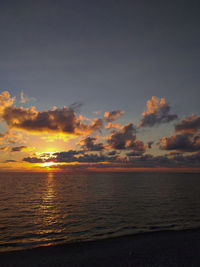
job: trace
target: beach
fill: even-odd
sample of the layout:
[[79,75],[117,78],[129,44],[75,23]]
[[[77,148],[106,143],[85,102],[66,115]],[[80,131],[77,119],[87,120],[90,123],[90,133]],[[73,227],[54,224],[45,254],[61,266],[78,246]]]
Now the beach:
[[17,251],[5,252],[0,253],[0,266],[66,266],[200,266],[200,229],[196,230],[169,231],[145,233],[100,240],[76,243],[66,244],[44,247],[39,247],[31,249]]

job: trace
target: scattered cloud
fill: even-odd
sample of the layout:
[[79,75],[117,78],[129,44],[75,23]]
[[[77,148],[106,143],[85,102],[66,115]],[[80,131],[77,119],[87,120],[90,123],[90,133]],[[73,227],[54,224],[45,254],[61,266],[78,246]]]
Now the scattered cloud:
[[154,141],[151,141],[147,142],[147,145],[150,150],[151,148],[154,143]]
[[61,109],[55,107],[51,110],[49,110],[38,112],[35,107],[27,108],[13,106],[14,98],[10,98],[10,94],[7,92],[3,92],[0,96],[0,102],[1,106],[0,111],[0,115],[1,119],[5,121],[9,129],[17,129],[34,133],[41,133],[46,132],[57,133],[61,133],[75,135],[80,135],[89,134],[97,130],[100,130],[103,126],[103,120],[99,118],[95,118],[90,124],[83,123],[81,119],[76,115],[75,109],[79,108],[80,104],[75,103],[69,108],[65,107]]
[[[183,155],[181,152],[180,154],[168,155],[169,154],[158,156],[154,156],[150,154],[145,154],[134,152],[127,153],[126,157],[114,156],[110,156],[102,154],[103,153],[97,154],[83,154],[78,151],[70,151],[55,153],[51,158],[27,157],[22,160],[29,163],[40,163],[53,162],[58,164],[52,167],[63,169],[67,168],[71,169],[76,168],[83,167],[87,168],[91,166],[99,168],[106,167],[110,168],[115,167],[123,167],[127,168],[134,167],[148,167],[152,168],[161,167],[173,168],[178,166],[179,167],[185,167],[189,168],[194,167],[199,167],[200,161],[200,152],[196,152],[189,155]],[[75,161],[77,165],[72,165]],[[59,164],[60,162],[62,165]]]
[[[13,153],[34,150],[30,145],[32,136],[27,134],[40,134],[39,138],[43,138],[41,142],[47,143],[51,141],[51,146],[54,147],[54,143],[58,142],[63,145],[67,140],[70,148],[74,146],[78,143],[80,149],[49,153],[30,153],[29,157],[24,157],[23,162],[39,164],[48,163],[52,162],[54,167],[61,168],[89,166],[104,167],[174,167],[178,166],[187,167],[198,167],[200,163],[200,124],[200,116],[192,115],[175,124],[175,133],[168,137],[161,138],[157,145],[157,150],[166,150],[166,155],[156,155],[147,154],[148,149],[151,149],[154,141],[145,140],[145,143],[137,138],[136,133],[136,128],[132,122],[122,126],[118,123],[112,123],[125,113],[121,110],[115,110],[104,113],[104,117],[91,119],[85,117],[81,114],[77,115],[82,104],[77,102],[68,107],[59,108],[54,106],[52,109],[39,111],[34,107],[25,108],[15,106],[15,97],[11,97],[10,93],[5,91],[0,94],[0,117],[3,127],[8,127],[5,132],[0,133],[1,155],[4,163],[21,162],[16,158],[21,154]],[[153,96],[151,100],[148,100],[146,109],[142,114],[142,119],[137,127],[150,127],[175,120],[178,116],[175,114],[171,114],[171,108],[164,98],[159,99]],[[20,98],[22,103],[27,103],[30,99],[21,92]],[[102,142],[99,141],[99,137],[94,137],[94,131],[100,131],[102,135]],[[9,159],[5,160],[5,154],[8,158],[9,153],[2,153],[9,150],[16,159]],[[33,137],[33,141],[34,147],[38,137]],[[76,137],[75,141],[69,141],[70,137]],[[110,130],[109,134],[104,130]]]
[[178,134],[174,136],[173,135],[167,138],[165,137],[162,138],[158,143],[159,148],[163,150],[174,150],[186,152],[191,152],[200,151],[200,135],[193,136],[193,134],[185,133],[183,134]]
[[136,151],[145,151],[145,147],[143,142],[139,140],[136,139],[136,130],[132,123],[131,123],[121,127],[121,130],[114,130],[111,134],[111,135],[107,141],[110,147],[111,148],[117,150],[124,150],[129,149]]
[[110,122],[108,122],[108,123],[105,127],[106,130],[115,129],[120,129],[121,128],[120,124],[116,123],[117,124],[114,124]]
[[166,103],[164,98],[158,99],[157,97],[153,96],[152,95],[152,99],[147,101],[146,108],[146,109],[142,114],[143,118],[140,122],[138,126],[139,128],[142,127],[151,127],[155,125],[158,125],[162,123],[166,123],[174,120],[177,119],[178,116],[175,114],[170,114],[170,106]]
[[193,133],[197,132],[200,128],[200,117],[199,117],[195,115],[191,115],[191,116],[185,118],[180,122],[175,125],[175,130],[176,132],[189,133]]
[[42,163],[45,161],[41,158],[35,157],[27,157],[22,160],[29,163]]
[[136,157],[140,156],[145,152],[143,151],[132,151],[125,154],[129,157]]
[[95,143],[97,139],[96,137],[86,137],[85,139],[81,140],[82,149],[86,150],[87,151],[100,151],[104,150],[104,144],[102,143]]
[[4,133],[0,133],[0,139],[3,139],[7,137],[8,135],[8,133],[6,132]]
[[20,103],[21,103],[23,104],[31,101],[35,101],[35,98],[31,97],[25,96],[23,91],[21,91],[20,96]]
[[124,111],[120,110],[112,110],[114,111],[106,112],[104,114],[104,118],[105,118],[107,122],[111,122],[121,117],[124,113]]
[[3,163],[13,163],[18,161],[10,159],[8,160],[7,160]]
[[114,151],[111,151],[107,153],[109,156],[113,156],[117,154],[117,151],[113,150]]
[[7,107],[12,106],[15,100],[15,97],[11,98],[11,97],[8,91],[5,91],[1,93],[0,96],[0,118],[2,119],[1,117],[4,112],[4,111]]
[[33,149],[34,148],[27,147],[29,146],[18,146],[16,147],[12,147],[11,152],[22,152],[28,150],[29,150],[29,151]]
[[2,146],[1,148],[0,146],[0,151],[8,151],[9,149],[9,147],[7,146]]
[[48,161],[57,162],[66,162],[64,163],[76,162],[77,160],[76,154],[77,155],[78,155],[82,153],[82,151],[70,150],[69,151],[63,152],[59,152],[53,153],[52,157],[50,157],[46,160]]

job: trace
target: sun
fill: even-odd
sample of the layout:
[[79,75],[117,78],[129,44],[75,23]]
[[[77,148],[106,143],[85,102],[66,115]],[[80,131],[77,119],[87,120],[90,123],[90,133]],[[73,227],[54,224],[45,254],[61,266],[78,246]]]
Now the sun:
[[47,162],[43,163],[39,166],[48,168],[54,165],[57,165],[57,163],[53,162]]

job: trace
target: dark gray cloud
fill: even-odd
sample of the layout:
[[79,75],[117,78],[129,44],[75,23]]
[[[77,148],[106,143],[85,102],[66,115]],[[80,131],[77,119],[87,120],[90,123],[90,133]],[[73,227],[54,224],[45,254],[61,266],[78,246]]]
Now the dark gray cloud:
[[95,118],[90,124],[83,123],[82,119],[77,116],[74,109],[78,109],[77,104],[69,108],[65,107],[61,109],[57,108],[50,110],[38,112],[34,107],[30,108],[17,107],[12,105],[13,101],[10,101],[13,99],[2,98],[3,93],[0,96],[2,99],[2,104],[3,108],[1,108],[0,113],[1,119],[5,121],[9,129],[18,129],[34,133],[48,132],[55,133],[75,134],[76,135],[88,134],[94,131],[99,130],[103,127],[103,120],[99,118]]
[[7,137],[8,134],[6,133],[0,133],[0,139],[5,139],[3,138]]
[[74,111],[65,107],[61,109],[57,109],[45,111],[37,112],[34,108],[30,108],[26,109],[14,107],[9,107],[4,110],[3,119],[7,122],[8,127],[13,128],[24,130],[31,132],[51,132],[55,133],[59,132],[71,134],[80,134],[89,133],[99,129],[103,126],[103,121],[100,119],[95,119],[90,125],[82,123],[80,119],[79,120]]
[[10,163],[19,162],[17,160],[13,160],[9,159],[11,160],[7,160],[3,163]]
[[136,130],[132,123],[131,123],[124,126],[119,130],[117,130],[113,131],[110,137],[107,142],[112,149],[119,150],[124,150],[129,149],[127,150],[141,151],[145,152],[145,147],[143,142],[139,140],[136,139]]
[[[126,167],[125,168],[137,167],[144,168],[142,167],[154,168],[158,167],[177,168],[175,167],[182,168],[190,168],[194,167],[198,168],[200,165],[200,152],[196,152],[189,155],[180,154],[156,156],[150,155],[152,154],[132,153],[133,152],[127,153],[127,157],[114,156],[110,156],[102,154],[103,153],[97,154],[82,154],[78,151],[69,151],[56,153],[51,157],[47,159],[44,158],[30,157],[25,158],[22,160],[31,163],[38,163],[53,162],[58,163],[57,168],[75,168],[84,167],[80,164],[84,164],[85,168],[92,166],[102,168]],[[76,166],[68,164],[66,165],[59,165],[59,163],[72,163],[76,161]],[[56,165],[52,166],[56,168]]]
[[178,116],[175,114],[170,114],[170,111],[171,107],[166,103],[164,98],[161,98],[161,100],[153,96],[152,99],[147,101],[147,108],[142,114],[143,117],[138,126],[139,127],[151,127],[155,125],[158,125],[162,123],[166,123],[174,120],[177,119]]
[[113,156],[117,154],[117,151],[113,151],[115,150],[111,151],[107,153],[109,156]]
[[123,126],[121,130],[117,130],[113,131],[109,139],[108,140],[108,144],[109,144],[111,148],[119,150],[126,149],[136,140],[136,137],[135,132],[136,132],[135,128],[131,122],[130,124]]
[[154,141],[151,141],[147,142],[147,145],[150,150],[151,148],[154,143]]
[[197,154],[196,152],[189,155],[180,154],[174,155],[170,155],[172,156],[166,155],[154,156],[150,154],[146,154],[139,157],[129,157],[129,166],[135,167],[139,167],[162,168],[195,168],[193,167],[199,168],[200,164],[200,155],[199,151]]
[[90,151],[100,151],[104,150],[104,144],[102,143],[96,143],[94,142],[98,139],[94,137],[87,137],[80,142],[82,145],[83,150]]
[[28,149],[30,147],[26,146],[18,146],[16,147],[12,147],[11,152],[21,152]]
[[200,117],[199,117],[195,115],[191,115],[191,116],[185,118],[180,122],[175,125],[175,128],[176,132],[189,133],[193,133],[197,132],[200,128]]
[[143,151],[132,151],[128,153],[125,154],[129,157],[136,157],[140,156],[145,152]]
[[167,150],[174,150],[186,152],[192,152],[199,151],[200,149],[200,135],[198,135],[194,136],[193,134],[185,133],[181,134],[176,134],[178,135],[167,137],[169,138],[163,137],[158,143],[158,145],[160,149]]
[[82,151],[68,150],[70,151],[58,152],[54,153],[51,157],[46,158],[41,155],[41,159],[40,157],[27,157],[22,160],[31,163],[43,163],[47,162],[64,163],[71,163],[75,162],[82,163],[90,163],[107,162],[112,162],[116,160],[117,158],[117,156],[109,156],[101,154],[89,154],[85,153]]
[[169,151],[168,154],[168,156],[176,156],[181,155],[185,152],[181,151]]
[[[103,162],[108,161],[112,161],[116,159],[116,156],[112,157],[101,154],[85,153],[82,151],[75,151],[71,150],[66,152],[61,152],[55,153],[53,154],[53,158],[50,158],[46,161],[61,162],[73,162],[86,163]],[[75,156],[76,155],[78,156]]]
[[9,147],[7,146],[1,146],[0,149],[0,151],[5,151],[9,150]]
[[50,162],[50,161],[57,162],[67,162],[65,163],[75,162],[77,161],[77,157],[75,157],[75,156],[80,154],[84,152],[83,151],[69,150],[70,151],[59,152],[53,153],[53,157],[50,157],[45,161]]
[[22,160],[29,163],[43,163],[46,161],[41,158],[35,157],[27,157]]
[[77,162],[82,163],[91,163],[102,162],[115,160],[115,157],[108,157],[102,154],[98,155],[100,154],[85,154],[81,156],[77,159]]
[[117,119],[123,115],[124,113],[124,111],[120,110],[113,110],[115,111],[105,112],[104,116],[107,122],[111,122]]

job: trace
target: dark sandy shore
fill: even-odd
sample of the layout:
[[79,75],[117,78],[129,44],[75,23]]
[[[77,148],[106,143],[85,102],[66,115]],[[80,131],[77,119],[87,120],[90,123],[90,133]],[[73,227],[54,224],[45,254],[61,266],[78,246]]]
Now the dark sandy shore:
[[184,231],[170,231],[140,234],[109,239],[72,244],[60,245],[46,247],[42,247],[26,250],[0,253],[0,266],[73,266],[155,266],[200,266],[200,230],[186,230]]

